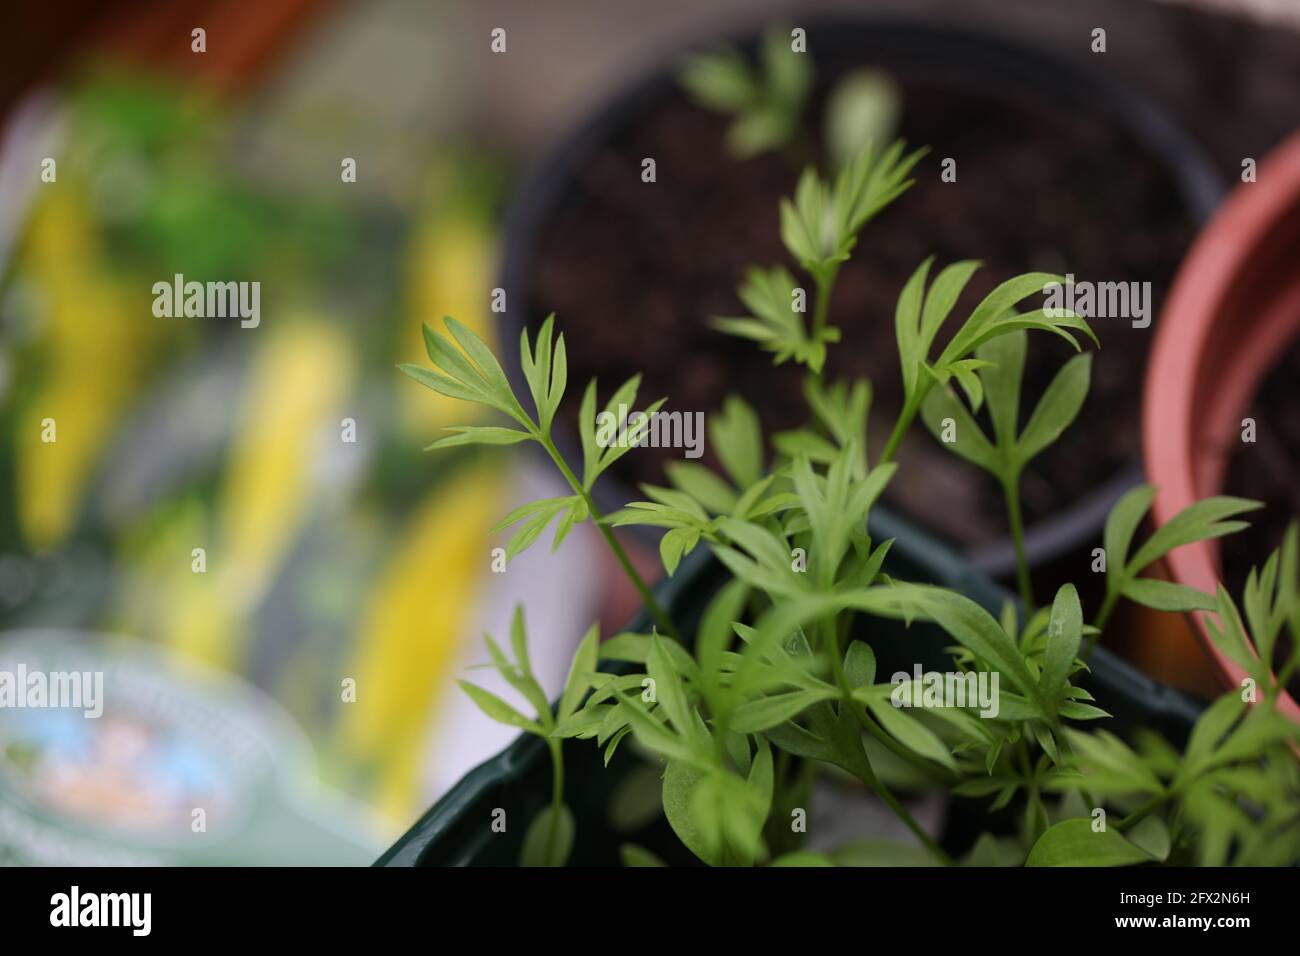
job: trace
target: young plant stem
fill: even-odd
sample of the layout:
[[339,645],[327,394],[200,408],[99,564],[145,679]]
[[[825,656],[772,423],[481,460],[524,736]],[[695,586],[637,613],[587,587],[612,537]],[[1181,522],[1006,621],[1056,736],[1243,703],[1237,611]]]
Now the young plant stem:
[[1117,601],[1119,596],[1118,590],[1108,590],[1103,602],[1103,604],[1094,623],[1094,625],[1099,631],[1103,629],[1107,623]]
[[1132,813],[1119,822],[1115,827],[1122,832],[1134,826],[1163,804],[1168,797],[1162,794],[1154,796]]
[[[946,853],[920,825],[910,813],[875,774],[864,746],[862,752],[862,770],[861,779],[916,837],[929,852],[943,865],[952,866],[952,860]],[[865,713],[859,714],[858,703],[851,698],[851,689],[844,673],[840,655],[839,642],[834,620],[830,619],[823,623],[822,632],[829,649],[833,675],[844,696],[841,706],[849,706],[861,724],[865,719]]]
[[1089,637],[1081,655],[1081,659],[1086,662],[1096,646],[1119,598],[1120,594],[1118,589],[1108,589],[1101,608],[1094,622],[1094,626],[1097,632]]
[[1025,552],[1023,524],[1019,496],[1018,473],[1004,478],[1002,482],[1010,532],[1015,550],[1018,588],[1027,618],[1033,612],[1034,604],[1029,568]]
[[921,402],[921,397],[909,396],[899,414],[889,438],[880,458],[877,463],[877,467],[891,461],[896,453],[903,437],[919,409]]
[[634,566],[611,529],[601,521],[602,515],[588,490],[583,487],[548,436],[542,436],[539,440],[574,492],[580,496],[586,505],[594,524],[619,562],[627,576],[640,595],[661,630],[675,639],[681,641],[675,625],[659,603],[651,590]]
[[862,779],[918,839],[925,848],[944,866],[953,866],[953,861],[931,836],[920,826],[908,811],[876,776],[864,751]]
[[1275,695],[1280,688],[1286,687],[1289,683],[1298,666],[1300,668],[1300,656],[1293,656],[1276,673],[1274,685],[1270,692]]
[[[812,336],[816,340],[826,325],[829,304],[836,281],[839,268],[838,264],[829,269],[824,277],[816,282],[816,299],[814,305]],[[820,370],[817,375],[821,377]]]
[[[1016,750],[1026,788],[1026,793],[1030,807],[1036,807],[1046,813],[1039,795],[1040,791],[1038,782],[1034,775],[1027,742],[1029,729],[1027,724],[1022,727],[1022,736],[1017,745]],[[1041,828],[1033,826],[1033,837],[1035,841],[1040,837],[1045,826]],[[1035,813],[1034,822],[1048,823],[1048,821]]]

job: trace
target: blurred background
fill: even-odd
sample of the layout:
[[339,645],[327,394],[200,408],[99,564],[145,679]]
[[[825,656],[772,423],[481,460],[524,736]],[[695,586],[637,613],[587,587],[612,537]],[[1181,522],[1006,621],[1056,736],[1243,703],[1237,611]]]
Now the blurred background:
[[[510,730],[486,722],[456,691],[453,680],[481,658],[481,633],[504,634],[515,602],[526,604],[535,665],[545,685],[558,687],[572,647],[593,619],[613,632],[636,607],[614,580],[589,527],[566,540],[559,562],[540,547],[493,575],[489,528],[523,499],[557,493],[552,476],[520,455],[422,453],[422,448],[470,413],[397,375],[396,363],[423,360],[420,324],[450,313],[494,341],[489,292],[497,283],[502,225],[512,188],[529,162],[624,83],[716,33],[824,11],[895,15],[976,27],[1079,59],[1094,20],[1110,26],[1106,71],[1157,99],[1201,144],[1226,179],[1297,124],[1300,4],[1289,0],[1184,3],[901,0],[853,3],[526,0],[73,0],[5,5],[0,25],[0,619],[10,649],[66,643],[97,666],[153,682],[153,700],[89,730],[32,714],[0,720],[0,860],[88,862],[104,847],[143,859],[266,862],[265,832],[281,832],[280,861],[366,862],[468,769],[510,740]],[[261,281],[261,324],[154,317],[152,284],[175,276]],[[136,813],[145,799],[175,810],[193,805],[198,792],[242,842],[178,852],[168,815]],[[267,813],[234,768],[276,794],[298,829],[251,817]],[[262,765],[227,741],[214,723],[246,721],[262,749]],[[508,29],[508,55],[490,53],[493,28]],[[57,161],[54,183],[39,176],[46,157]],[[205,30],[206,51],[194,53],[192,29]],[[355,160],[355,183],[340,176],[345,159]],[[60,801],[69,785],[94,798]],[[183,721],[174,708],[211,707]]]

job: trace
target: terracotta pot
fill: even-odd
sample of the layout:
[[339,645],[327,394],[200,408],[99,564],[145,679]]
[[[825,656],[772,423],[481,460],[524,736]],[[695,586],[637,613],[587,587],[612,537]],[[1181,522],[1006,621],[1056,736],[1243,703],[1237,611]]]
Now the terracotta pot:
[[[1300,131],[1270,153],[1258,166],[1257,181],[1239,185],[1205,228],[1180,269],[1160,320],[1147,375],[1143,414],[1145,464],[1149,480],[1158,487],[1153,516],[1160,525],[1191,503],[1222,492],[1230,452],[1240,439],[1241,419],[1270,367],[1300,333],[1300,275],[1296,251],[1300,246]],[[1221,578],[1218,540],[1189,544],[1168,554],[1165,566],[1173,581],[1212,593]],[[1211,644],[1202,613],[1196,613],[1192,623],[1205,650],[1213,658],[1225,685],[1237,686],[1245,673]],[[1300,721],[1300,709],[1291,695],[1283,694],[1282,711]]]

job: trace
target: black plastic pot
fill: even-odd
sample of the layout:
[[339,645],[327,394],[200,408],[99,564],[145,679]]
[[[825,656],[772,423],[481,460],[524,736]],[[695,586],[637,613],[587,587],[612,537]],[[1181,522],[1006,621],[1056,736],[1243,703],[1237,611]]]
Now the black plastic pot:
[[[544,743],[533,735],[522,735],[510,746],[466,775],[376,862],[384,866],[515,865],[526,823],[550,800],[551,767]],[[604,768],[600,749],[587,740],[565,741],[565,798],[579,822],[571,865],[617,865],[619,844],[630,841],[648,847],[670,863],[691,863],[694,859],[680,844],[662,817],[642,832],[618,833],[605,821],[611,797],[618,784],[640,761],[625,750]],[[1113,730],[1147,726],[1181,746],[1200,710],[1199,703],[1146,677],[1101,647],[1094,652],[1084,684],[1115,719],[1106,723]],[[885,566],[887,573],[904,580],[933,582],[958,590],[996,614],[1010,594],[971,567],[962,557],[877,505],[869,526],[874,539],[896,538]],[[934,625],[917,622],[907,629],[897,622],[871,618],[869,639],[877,656],[879,674],[910,670],[916,661],[927,669],[944,669],[952,639]],[[701,547],[656,592],[685,635],[693,635],[704,607],[729,575]],[[507,833],[492,832],[493,814],[498,808],[506,811]],[[652,623],[644,611],[628,628],[647,633]]]
[[[1069,61],[998,38],[927,25],[837,19],[807,24],[809,48],[819,62],[855,62],[875,52],[946,70],[963,69],[974,86],[1045,98],[1058,110],[1099,109],[1164,164],[1191,221],[1198,226],[1208,218],[1224,192],[1223,183],[1199,147],[1184,134],[1163,111],[1136,92],[1106,76],[1082,68]],[[516,193],[506,226],[502,283],[512,307],[502,318],[502,343],[508,370],[517,370],[518,337],[521,324],[535,329],[545,315],[525,314],[538,241],[544,227],[575,195],[575,173],[591,155],[637,123],[653,105],[677,91],[670,62],[626,88],[565,136],[536,164]],[[1137,459],[1051,517],[1026,528],[1025,546],[1028,560],[1035,570],[1097,543],[1107,512],[1120,495],[1142,479]],[[1005,580],[1014,574],[1015,554],[1008,536],[970,547],[964,556],[981,572]],[[604,508],[618,507],[640,496],[606,475],[599,490],[598,502]],[[744,50],[755,48],[756,32],[720,38]],[[562,449],[576,451],[576,435],[559,435]],[[570,380],[586,381],[585,369],[570,369]],[[654,529],[635,529],[650,536]]]

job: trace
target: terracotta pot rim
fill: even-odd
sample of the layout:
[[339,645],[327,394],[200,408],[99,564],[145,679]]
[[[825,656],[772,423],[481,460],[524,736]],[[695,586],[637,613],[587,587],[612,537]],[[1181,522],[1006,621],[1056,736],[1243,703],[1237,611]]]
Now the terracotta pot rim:
[[[1278,224],[1300,214],[1300,134],[1299,130],[1270,152],[1258,166],[1256,182],[1239,184],[1205,227],[1179,269],[1159,322],[1146,378],[1143,403],[1143,448],[1148,479],[1158,488],[1153,509],[1154,521],[1163,525],[1177,512],[1220,488],[1197,488],[1198,464],[1207,455],[1196,446],[1204,424],[1198,409],[1203,395],[1232,392],[1249,401],[1252,383],[1257,384],[1277,354],[1259,350],[1251,360],[1231,368],[1232,381],[1212,380],[1204,372],[1216,329],[1236,316],[1229,301],[1237,281]],[[1201,541],[1181,547],[1166,555],[1165,566],[1175,581],[1212,592],[1219,579],[1217,541]],[[1246,673],[1214,646],[1204,622],[1204,612],[1189,614],[1198,638],[1215,663],[1225,686],[1238,686]],[[1295,296],[1295,273],[1277,276],[1277,294],[1271,301],[1275,306]],[[1280,702],[1282,711],[1300,720],[1300,705],[1284,690]]]

